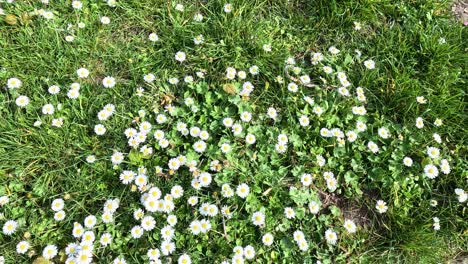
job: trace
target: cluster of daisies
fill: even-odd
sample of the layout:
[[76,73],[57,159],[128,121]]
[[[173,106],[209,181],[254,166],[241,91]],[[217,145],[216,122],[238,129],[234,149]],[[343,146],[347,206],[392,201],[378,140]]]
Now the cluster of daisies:
[[[259,124],[263,115],[271,121],[276,121],[281,110],[271,106],[260,114],[252,110],[241,110],[237,116],[225,116],[220,120],[210,120],[218,123],[229,136],[219,136],[189,118],[198,113],[201,102],[190,96],[165,104],[164,109],[149,114],[143,109],[138,111],[139,118],[123,131],[130,153],[137,152],[149,161],[153,157],[164,163],[157,166],[141,165],[135,168],[125,162],[129,155],[126,150],[112,152],[110,161],[118,173],[116,177],[124,186],[130,186],[132,193],[138,193],[139,201],[132,213],[134,222],[124,231],[129,239],[136,240],[155,234],[160,238],[158,245],[147,249],[145,259],[154,264],[163,262],[165,258],[176,257],[178,264],[189,264],[193,261],[191,252],[184,248],[176,248],[176,234],[185,231],[195,239],[201,236],[227,236],[225,226],[234,217],[244,217],[247,223],[260,231],[263,246],[269,247],[283,238],[267,225],[268,207],[256,208],[252,213],[236,204],[240,201],[245,202],[252,193],[248,182],[235,179],[231,182],[222,182],[215,180],[218,173],[229,166],[229,155],[234,155],[239,144],[254,148],[258,144],[257,137],[264,136],[250,131],[249,127]],[[336,58],[341,52],[336,46],[330,46],[327,53],[315,52],[311,54],[310,64],[318,67],[326,77],[319,77],[326,85],[330,79],[336,89],[332,91],[353,104],[348,110],[352,115],[352,125],[345,128],[338,125],[321,127],[318,134],[337,148],[352,144],[362,144],[367,147],[368,155],[378,155],[396,134],[386,126],[378,127],[376,139],[370,140],[366,105],[367,101],[363,86],[355,88],[345,72],[333,67],[329,57]],[[96,252],[112,244],[114,238],[109,230],[116,227],[116,212],[121,204],[119,199],[110,199],[104,202],[103,210],[93,215],[87,215],[80,223],[75,221],[70,229],[74,241],[65,246],[66,264],[95,262]],[[228,82],[236,82],[240,87],[233,93],[248,102],[254,91],[255,76],[260,75],[260,67],[254,65],[242,69],[228,66],[222,76]],[[285,69],[293,74],[287,79],[280,75],[276,77],[276,82],[293,95],[304,94],[303,90],[316,86],[309,75],[290,57],[285,60]],[[441,173],[448,175],[451,171],[450,158],[442,155],[440,148],[431,145],[426,148],[424,153],[428,161],[420,172],[433,181]],[[314,121],[331,110],[316,98],[307,95],[302,98],[304,104],[311,108],[313,115],[302,111],[297,121],[304,131],[314,126]],[[325,242],[330,246],[336,245],[344,232],[348,235],[358,232],[358,227],[352,219],[344,219],[343,224],[327,226],[323,236]],[[315,155],[315,162],[326,184],[322,190],[333,194],[340,187],[338,179],[330,168],[324,155]],[[224,258],[223,264],[254,261],[259,249],[249,244],[233,245],[232,253]],[[105,136],[107,130],[105,123],[117,112],[115,104],[105,104],[97,113],[97,123],[94,127],[95,135]],[[270,151],[285,156],[291,149],[288,132],[279,131],[267,142],[273,142]],[[80,97],[80,81],[90,77],[90,71],[83,67],[76,71],[77,81],[70,84],[66,96],[72,101]],[[306,252],[317,243],[310,240],[302,230],[290,230],[293,234],[288,234],[299,250]],[[65,202],[68,197],[54,199],[51,204],[54,221],[61,222],[67,217]],[[187,185],[157,186],[155,176],[166,175],[182,178],[186,175],[190,175]],[[36,127],[62,109],[62,105],[48,102],[40,107],[44,117],[34,123]],[[59,255],[60,248],[53,243],[42,248],[42,257],[51,261]],[[18,229],[19,221],[9,218],[3,224],[2,233],[7,236],[13,236]],[[304,172],[300,177],[301,188],[308,189],[314,187],[315,174]],[[281,217],[290,221],[299,221],[296,208],[288,206],[283,208]],[[321,201],[316,199],[307,204],[308,213],[313,216],[323,213]],[[18,77],[10,77],[6,83],[6,89],[22,91],[23,83]],[[188,75],[183,77],[184,84],[189,85],[205,77],[206,71],[201,68],[194,76]],[[16,249],[18,254],[32,253],[32,247],[27,239],[17,242]],[[105,76],[100,85],[107,89],[115,88],[118,83],[115,77]],[[18,94],[14,100],[18,108],[26,108],[31,102],[27,96]],[[190,56],[183,51],[177,51],[172,58],[181,66]],[[178,216],[176,210],[187,206],[194,215],[187,221],[181,221],[188,218]],[[160,81],[154,73],[145,73],[142,78],[147,85]],[[375,206],[376,211],[383,214],[389,209],[385,200],[377,200]],[[466,203],[468,195],[463,189],[457,188],[455,193],[460,203]],[[52,126],[59,128],[64,124],[64,117],[58,116],[50,120]],[[377,63],[370,59],[361,62],[367,70],[374,70]],[[52,85],[47,90],[52,96],[61,93],[60,85]],[[415,128],[424,129],[426,120],[419,116],[415,121]],[[413,166],[413,157],[405,156],[401,162],[408,168]],[[41,10],[40,14],[46,19],[54,19],[53,11]],[[126,256],[119,255],[113,259],[114,264],[127,263]],[[77,12],[83,8],[83,2],[74,0],[71,5]],[[204,36],[200,34],[193,38],[194,45],[201,45],[204,41]],[[149,42],[160,41],[158,34],[154,32],[148,35]],[[223,6],[224,13],[231,13],[235,8],[229,3]],[[440,230],[440,219],[433,217],[433,229]],[[179,77],[173,76],[166,81],[173,85],[179,84]],[[437,144],[443,144],[441,136],[435,132],[432,137]],[[1,196],[0,203],[2,207],[9,203],[9,196]],[[134,95],[141,97],[145,95],[145,88],[139,87]],[[111,23],[110,17],[102,16],[99,21],[104,25]],[[200,12],[193,16],[194,22],[201,22],[204,18]],[[95,155],[90,155],[85,159],[90,165],[96,161]],[[184,12],[185,6],[179,3],[174,7],[177,12]],[[271,44],[267,43],[262,45],[265,52],[272,52]],[[415,99],[420,104],[426,104],[427,100],[421,95]],[[107,0],[109,7],[116,7],[116,0]],[[212,190],[220,192],[221,198],[212,197]],[[362,24],[355,21],[354,30],[361,30]],[[434,126],[442,126],[442,120],[435,119]],[[214,148],[217,158],[206,153]],[[178,146],[175,137],[182,138],[184,142]],[[181,116],[176,108],[187,108]],[[65,40],[72,42],[74,37],[68,34]],[[176,154],[169,154],[169,150],[181,150]],[[79,23],[77,28],[84,28],[85,24]],[[362,52],[356,51],[358,59]],[[198,156],[190,155],[193,150]],[[49,0],[42,0],[45,5]]]

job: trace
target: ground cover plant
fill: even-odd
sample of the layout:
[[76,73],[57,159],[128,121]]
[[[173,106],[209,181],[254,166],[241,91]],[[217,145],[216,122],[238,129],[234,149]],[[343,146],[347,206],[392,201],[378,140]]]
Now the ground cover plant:
[[0,1],[0,263],[421,263],[439,263],[466,258],[468,192],[466,150],[466,28],[452,16],[450,1],[300,1],[296,0],[170,1],[151,0],[105,1]]

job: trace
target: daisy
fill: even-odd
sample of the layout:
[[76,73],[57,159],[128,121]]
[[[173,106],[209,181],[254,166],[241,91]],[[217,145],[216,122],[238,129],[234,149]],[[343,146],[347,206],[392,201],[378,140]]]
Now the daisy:
[[337,72],[337,77],[340,81],[348,79],[347,78],[347,77],[346,73],[342,72]]
[[232,127],[232,131],[235,136],[239,136],[242,133],[243,129],[241,124],[236,123],[236,125],[235,123]]
[[96,224],[97,220],[95,216],[94,215],[90,215],[85,218],[84,223],[85,227],[90,228],[90,229],[94,227]]
[[374,69],[375,67],[375,63],[374,61],[369,59],[369,60],[364,61],[364,64],[367,69]]
[[256,142],[256,138],[255,135],[251,134],[247,134],[246,139],[245,137],[246,143],[247,143],[251,145],[255,143]]
[[16,245],[16,249],[17,253],[22,254],[24,254],[29,250],[30,246],[29,242],[25,241],[21,241]]
[[11,235],[16,231],[18,224],[15,220],[8,220],[3,226],[3,233],[8,236],[9,235]]
[[192,221],[189,227],[192,234],[196,235],[200,233],[201,231],[201,225],[200,221],[196,220]]
[[385,204],[387,203],[382,200],[378,200],[376,204],[376,209],[377,209],[379,213],[383,214],[384,213],[388,210],[388,206]]
[[299,119],[300,125],[304,127],[308,126],[310,124],[310,120],[309,119],[306,115],[302,115]]
[[437,177],[439,173],[439,171],[436,166],[432,165],[433,164],[429,164],[424,167],[424,172],[427,177],[431,179],[433,179]]
[[169,225],[171,226],[175,226],[177,223],[177,216],[173,215],[168,215],[167,219],[166,219]]
[[252,221],[255,226],[263,226],[265,223],[265,215],[260,211],[256,211],[258,212],[253,213],[252,217]]
[[434,230],[440,230],[440,219],[437,217],[433,217],[433,223],[434,221],[433,226]]
[[183,188],[179,185],[176,185],[171,188],[171,194],[174,199],[178,199],[182,197],[184,192]]
[[248,196],[250,189],[248,185],[244,183],[243,183],[239,185],[238,186],[236,190],[236,194],[241,198],[246,198]]
[[357,115],[361,115],[362,116],[366,114],[367,113],[366,109],[362,106],[355,106],[351,108],[353,109],[352,110],[353,114]]
[[236,256],[237,255],[243,256],[244,254],[244,248],[240,246],[236,246],[233,248],[233,252]]
[[116,152],[111,156],[111,160],[114,165],[117,165],[123,162],[124,158],[123,154],[120,152]]
[[287,207],[284,209],[284,213],[287,219],[290,219],[295,218],[295,213],[294,209],[290,208],[292,207]]
[[60,198],[53,200],[51,206],[52,210],[55,211],[59,211],[63,209],[64,207],[64,200]]
[[160,232],[161,234],[161,236],[164,240],[169,241],[173,239],[175,231],[174,230],[171,226],[166,226],[162,228]]
[[71,99],[75,99],[79,97],[80,93],[79,94],[79,89],[73,88],[71,89],[67,92],[67,97]]
[[437,159],[440,155],[440,150],[438,148],[434,147],[428,147],[427,150],[427,154],[430,158],[435,159]]
[[241,113],[240,117],[243,122],[250,122],[252,118],[252,114],[249,112],[245,111]]
[[116,257],[118,258],[114,259],[113,264],[127,264],[127,263],[123,257]]
[[320,131],[320,135],[324,137],[332,137],[332,134],[330,130],[326,128],[321,128]]
[[199,45],[203,43],[204,41],[204,36],[201,34],[197,36],[193,39],[195,45]]
[[161,244],[161,251],[163,255],[169,255],[173,253],[175,249],[175,243],[168,241],[163,241]]
[[56,85],[53,85],[48,88],[48,92],[53,95],[58,94],[60,91],[60,87]]
[[149,33],[148,39],[153,42],[157,42],[159,39],[158,35],[155,33],[151,33],[150,35]]
[[72,6],[73,8],[78,10],[82,8],[82,6],[83,6],[81,1],[74,0],[73,2],[72,0]]
[[143,76],[144,81],[148,83],[152,83],[155,79],[156,78],[154,74],[150,73]]
[[274,238],[272,234],[271,233],[267,233],[262,236],[262,240],[263,244],[267,246],[271,246],[273,244],[274,240]]
[[354,30],[358,31],[361,30],[362,26],[363,25],[359,22],[353,22],[354,26],[353,25]]
[[455,191],[455,195],[456,193],[459,202],[462,203],[463,203],[468,200],[468,193],[463,190],[464,189],[456,188]]
[[112,223],[113,221],[113,217],[112,213],[108,212],[104,212],[101,217],[103,222],[106,223]]
[[93,243],[95,239],[95,235],[93,231],[87,231],[83,233],[82,237],[82,241],[85,242],[91,242],[90,244],[92,245],[92,241]]
[[290,83],[289,83],[287,87],[288,91],[292,92],[294,93],[298,91],[298,85],[292,82]]
[[62,210],[57,212],[54,215],[54,220],[59,221],[65,220],[64,219],[66,215],[66,213]]
[[196,13],[198,14],[195,14],[193,19],[194,19],[195,22],[202,22],[203,20],[203,15],[200,13]]
[[112,240],[112,235],[109,233],[105,233],[101,236],[100,240],[100,243],[102,246],[106,246],[110,244],[111,244]]
[[333,71],[332,67],[328,66],[325,66],[322,68],[325,73],[328,74],[332,73]]
[[286,144],[278,143],[275,146],[275,150],[279,153],[285,153],[287,149],[287,145]]
[[190,256],[186,254],[181,255],[178,259],[178,264],[190,264],[192,263],[191,260]]
[[184,6],[182,4],[178,4],[175,6],[175,10],[180,11],[178,12],[183,12],[184,10]]
[[231,150],[231,146],[229,144],[225,143],[224,142],[221,146],[221,152],[225,154],[230,152]]
[[102,16],[104,17],[101,17],[100,22],[104,25],[108,25],[110,22],[110,18],[106,16]]
[[65,37],[65,41],[69,42],[73,42],[74,40],[74,36],[70,35],[68,35]]
[[360,121],[357,121],[356,125],[356,129],[360,132],[364,132],[367,128],[367,126],[364,122]]
[[420,117],[419,116],[416,120],[416,126],[419,130],[420,129],[424,127],[424,120]]
[[301,240],[297,242],[298,245],[300,250],[303,251],[307,251],[309,248],[308,242],[304,239],[305,240]]
[[423,96],[418,96],[417,95],[416,100],[419,104],[426,104],[427,102],[426,98]]
[[379,150],[379,148],[377,144],[372,141],[369,141],[367,145],[370,151],[374,153],[377,153]]
[[106,76],[108,77],[105,77],[102,81],[103,86],[106,88],[113,88],[116,84],[115,78],[110,76]]
[[140,226],[134,226],[131,230],[131,235],[134,239],[138,239],[139,238],[143,235],[144,231],[142,227]]
[[235,79],[236,75],[236,69],[232,67],[228,67],[226,70],[226,78],[231,80]]
[[344,227],[348,232],[349,233],[355,233],[357,228],[355,224],[352,220],[346,219],[344,222]]
[[300,80],[302,84],[306,85],[310,83],[310,77],[307,75],[303,75],[299,77]]
[[208,220],[204,219],[203,218],[200,222],[201,232],[204,233],[209,232],[207,231],[211,230],[211,224]]
[[[340,87],[338,90],[338,91],[341,95],[346,97],[350,96],[349,90],[348,89],[344,87]],[[347,80],[346,82],[342,82],[342,85],[347,86],[351,85],[350,84]]]
[[79,68],[76,72],[79,78],[87,78],[89,75],[89,71],[85,68]]
[[442,173],[446,174],[446,175],[450,173],[451,169],[449,164],[447,160],[446,159],[442,159],[440,163],[440,166]]
[[301,182],[303,185],[304,186],[310,186],[310,185],[312,182],[312,178],[311,174],[305,173],[303,173],[301,177]]
[[170,77],[172,78],[169,78],[168,82],[173,85],[177,85],[179,83],[179,79],[175,77]]
[[9,197],[5,195],[6,196],[0,196],[0,206],[2,206],[6,205],[9,201]]
[[336,233],[333,230],[329,229],[327,231],[326,229],[325,236],[326,240],[328,244],[335,245],[337,241],[338,238]]
[[248,245],[244,248],[243,252],[244,250],[244,257],[249,260],[253,259],[255,256],[255,250],[252,246]]
[[293,235],[293,239],[297,242],[302,241],[300,240],[305,240],[305,237],[303,232],[299,230],[295,230],[297,231],[294,231]]
[[55,118],[57,119],[53,119],[52,122],[52,126],[56,127],[60,127],[62,126],[64,122],[63,123],[63,118]]
[[322,53],[318,52],[314,53],[312,53],[311,62],[313,65],[317,65],[318,63],[324,59],[324,57]]
[[152,248],[147,251],[147,255],[150,260],[158,260],[160,256],[160,250],[156,248]]
[[208,140],[209,136],[209,133],[205,130],[203,130],[201,131],[200,132],[199,136],[202,140],[206,140],[204,141]]
[[193,146],[194,150],[199,153],[203,153],[206,149],[206,145],[207,146],[205,142],[200,140],[200,141],[195,142]]
[[378,129],[378,133],[381,138],[386,139],[389,137],[389,132],[387,128],[383,127],[382,127]]
[[316,158],[317,164],[321,167],[323,167],[324,166],[326,162],[325,158],[321,155],[317,155]]
[[57,255],[58,251],[56,246],[54,245],[49,245],[44,248],[42,255],[45,259],[49,260],[53,258]]
[[101,124],[97,124],[99,125],[95,125],[94,130],[97,135],[104,135],[106,131],[106,128]]
[[324,112],[323,108],[319,106],[314,106],[313,110],[314,114],[315,114],[319,116]]
[[206,187],[210,185],[212,180],[212,177],[210,173],[206,172],[202,172],[199,176],[199,181],[201,186]]
[[259,69],[258,66],[254,65],[249,68],[249,72],[253,75],[257,75],[259,73]]
[[277,112],[275,108],[271,107],[270,106],[267,110],[267,113],[268,117],[269,117],[274,120],[277,118]]
[[404,165],[408,167],[411,167],[413,163],[413,160],[409,157],[404,157],[403,162]]
[[175,54],[175,59],[180,62],[182,62],[186,60],[186,54],[184,52],[180,51]]
[[357,133],[356,133],[353,131],[348,131],[346,134],[347,138],[349,142],[354,142],[357,138]]
[[336,191],[337,185],[338,184],[336,179],[335,178],[331,178],[326,180],[327,186],[328,189],[332,192]]
[[331,54],[335,55],[339,53],[341,51],[334,46],[331,46],[328,50]]
[[15,77],[11,78],[10,77],[7,81],[7,86],[9,89],[13,89],[20,88],[22,85],[22,81],[19,79]]
[[18,96],[15,102],[18,107],[25,107],[30,103],[30,99],[27,96],[21,95],[19,96]]

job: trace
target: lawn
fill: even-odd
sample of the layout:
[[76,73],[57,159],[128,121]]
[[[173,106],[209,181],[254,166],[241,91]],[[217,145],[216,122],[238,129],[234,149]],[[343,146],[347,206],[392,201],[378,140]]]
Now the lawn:
[[140,0],[114,1],[0,0],[0,228],[0,263],[392,263],[445,263],[468,258],[468,185],[466,92],[467,88],[467,29],[452,13],[451,0],[315,0],[186,1]]

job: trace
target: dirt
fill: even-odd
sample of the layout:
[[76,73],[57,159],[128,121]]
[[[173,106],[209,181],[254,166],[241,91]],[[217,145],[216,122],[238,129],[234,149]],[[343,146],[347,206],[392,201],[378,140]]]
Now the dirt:
[[369,227],[371,223],[370,218],[370,212],[368,208],[364,206],[358,206],[358,201],[353,201],[337,195],[333,193],[328,193],[318,190],[320,200],[324,209],[332,205],[337,206],[342,211],[344,219],[349,219],[353,221],[358,225],[364,227]]
[[455,0],[452,6],[452,12],[457,19],[458,20],[465,25],[468,25],[468,0]]

